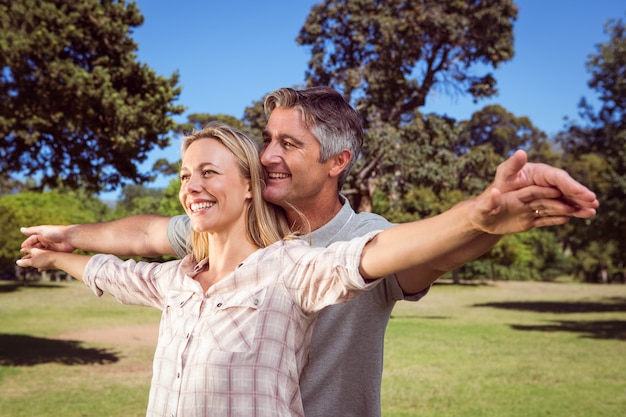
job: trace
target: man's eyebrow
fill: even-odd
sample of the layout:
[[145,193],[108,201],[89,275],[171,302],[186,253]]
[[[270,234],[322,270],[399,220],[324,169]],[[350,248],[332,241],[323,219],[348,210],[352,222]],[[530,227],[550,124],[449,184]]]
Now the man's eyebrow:
[[299,146],[303,146],[305,142],[293,136],[291,136],[286,134],[279,137],[282,139],[289,139],[295,143],[295,145]]
[[[305,142],[291,135],[287,134],[279,134],[277,139],[282,140],[288,139],[292,141],[297,145],[299,146],[303,146]],[[271,139],[272,135],[266,130],[264,130],[262,134],[263,138],[267,138]]]

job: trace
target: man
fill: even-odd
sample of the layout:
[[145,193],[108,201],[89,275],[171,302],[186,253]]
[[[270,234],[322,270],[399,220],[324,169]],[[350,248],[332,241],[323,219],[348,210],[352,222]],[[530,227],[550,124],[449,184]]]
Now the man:
[[[370,213],[355,213],[339,191],[361,149],[362,133],[359,116],[337,91],[322,87],[298,91],[284,88],[271,93],[264,101],[269,118],[263,137],[261,161],[266,171],[265,199],[284,208],[294,229],[312,232],[306,237],[315,246],[327,246],[332,242],[351,239],[372,230],[389,228],[391,224],[381,217]],[[481,233],[468,226],[466,240],[450,239],[449,252],[434,262],[386,278],[375,290],[365,293],[348,303],[327,308],[320,314],[313,334],[309,362],[301,378],[301,387],[306,417],[351,416],[379,416],[384,334],[392,310],[397,300],[419,300],[438,277],[487,251],[499,240],[500,236]],[[514,199],[527,208],[520,220],[526,230],[535,227],[564,224],[572,216],[584,218],[592,217],[598,204],[594,194],[563,171],[546,165],[526,163],[526,153],[518,152],[499,166],[493,184],[485,192],[494,203],[504,198]],[[68,251],[78,248],[91,251],[130,255],[186,254],[185,242],[188,223],[185,217],[168,218],[150,215],[141,215],[102,224],[30,227],[22,230],[28,237],[22,247],[39,246]],[[304,215],[309,223],[301,225],[299,213]],[[441,237],[450,236],[450,230],[441,230]]]

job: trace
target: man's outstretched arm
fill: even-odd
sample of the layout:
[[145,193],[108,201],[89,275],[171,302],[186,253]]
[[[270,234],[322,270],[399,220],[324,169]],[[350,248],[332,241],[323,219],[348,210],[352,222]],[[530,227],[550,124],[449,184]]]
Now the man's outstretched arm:
[[[426,247],[419,249],[423,254],[434,250],[433,255],[422,264],[417,263],[409,269],[395,271],[402,289],[408,294],[418,293],[429,286],[441,275],[476,258],[491,249],[503,235],[522,232],[538,227],[562,225],[568,222],[570,218],[590,218],[595,216],[599,203],[593,192],[570,176],[563,170],[544,164],[528,163],[525,152],[518,151],[499,166],[492,184],[478,197],[465,201],[436,217],[424,220],[416,229],[425,237]],[[399,235],[392,239],[409,239]]]
[[71,252],[77,249],[93,252],[108,253],[120,256],[147,256],[172,255],[176,254],[168,239],[167,232],[167,227],[170,217],[150,214],[141,214],[127,217],[109,222],[80,224],[63,226],[55,225],[44,225],[21,228],[21,232],[27,237],[20,247],[25,248],[33,247],[65,252]]

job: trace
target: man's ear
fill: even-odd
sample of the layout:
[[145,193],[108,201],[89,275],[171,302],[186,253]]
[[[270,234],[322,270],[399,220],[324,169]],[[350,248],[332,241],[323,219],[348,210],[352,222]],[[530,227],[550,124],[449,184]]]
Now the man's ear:
[[328,175],[335,176],[339,176],[350,162],[352,158],[352,154],[350,150],[344,148],[339,154],[335,155],[331,158],[332,160],[332,165]]

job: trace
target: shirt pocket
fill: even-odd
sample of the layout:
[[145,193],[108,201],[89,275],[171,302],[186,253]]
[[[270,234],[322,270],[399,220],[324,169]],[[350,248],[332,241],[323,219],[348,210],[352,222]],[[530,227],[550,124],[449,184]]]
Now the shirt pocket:
[[184,338],[190,331],[193,328],[194,318],[197,322],[198,312],[196,306],[197,302],[193,301],[194,293],[190,291],[171,291],[167,296],[164,310],[163,308],[161,323],[159,331],[159,344],[162,346],[168,346],[175,340]]
[[216,296],[211,300],[214,304],[210,317],[206,317],[199,329],[201,333],[194,335],[201,338],[208,337],[213,339],[211,343],[217,351],[232,352],[247,352],[254,349],[254,344],[258,329],[262,324],[262,312],[267,290],[264,288],[259,290],[249,291],[237,291],[237,293]]

